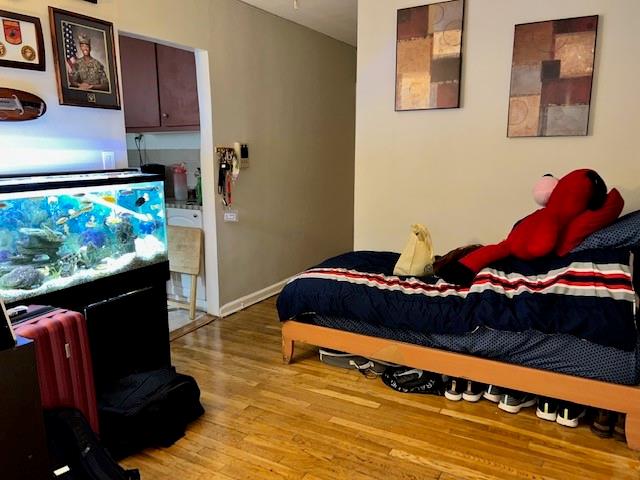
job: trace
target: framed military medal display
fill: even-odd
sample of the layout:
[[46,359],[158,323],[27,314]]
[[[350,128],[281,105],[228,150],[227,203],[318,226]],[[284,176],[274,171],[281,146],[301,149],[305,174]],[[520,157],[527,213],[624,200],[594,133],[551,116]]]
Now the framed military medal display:
[[63,105],[116,109],[120,109],[120,101],[114,42],[113,24],[103,20],[88,17],[71,12],[49,7],[54,56],[57,76],[59,103]]
[[41,24],[38,18],[0,10],[0,21],[2,28],[0,32],[0,67],[7,67],[45,71],[45,64],[44,45]]

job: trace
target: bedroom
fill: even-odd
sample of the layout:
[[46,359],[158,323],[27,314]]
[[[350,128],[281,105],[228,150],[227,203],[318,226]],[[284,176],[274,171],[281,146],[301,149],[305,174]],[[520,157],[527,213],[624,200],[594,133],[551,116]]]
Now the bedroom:
[[[357,50],[353,47],[236,1],[161,2],[99,1],[96,6],[79,0],[51,2],[52,6],[111,21],[121,31],[209,52],[212,131],[209,147],[246,140],[252,152],[251,166],[240,175],[235,194],[240,222],[224,223],[218,198],[203,207],[215,226],[217,264],[206,270],[218,273],[220,321],[172,343],[173,361],[180,371],[197,377],[206,413],[173,448],[147,451],[124,462],[129,468],[140,468],[144,478],[174,478],[177,470],[192,478],[378,478],[383,476],[403,478],[505,478],[537,474],[555,478],[584,477],[592,473],[609,479],[637,474],[639,456],[620,442],[595,438],[584,424],[575,431],[539,421],[531,411],[514,416],[500,413],[488,402],[455,404],[435,396],[412,396],[393,392],[379,382],[320,364],[315,349],[297,346],[293,364],[281,365],[280,334],[273,298],[230,317],[230,313],[277,293],[286,279],[334,255],[352,250],[401,251],[412,223],[428,225],[438,255],[464,244],[497,242],[507,234],[515,220],[536,209],[529,191],[540,175],[549,172],[561,176],[577,168],[593,168],[626,199],[624,213],[640,209],[637,153],[632,144],[639,122],[634,110],[640,102],[632,83],[639,72],[635,59],[638,6],[635,1],[466,1],[461,76],[461,109],[401,112],[394,111],[397,9],[431,3],[403,1],[359,1]],[[514,30],[516,24],[599,14],[588,136],[513,139],[506,136]],[[126,165],[123,121],[120,112],[58,106],[52,55],[46,73],[2,68],[3,86],[42,93],[50,110],[40,123],[1,127],[5,155],[21,154],[20,139],[45,136],[70,139],[97,152],[116,151],[116,166]],[[46,2],[1,1],[0,8],[41,17],[48,42]],[[298,12],[314,4],[299,0]]]

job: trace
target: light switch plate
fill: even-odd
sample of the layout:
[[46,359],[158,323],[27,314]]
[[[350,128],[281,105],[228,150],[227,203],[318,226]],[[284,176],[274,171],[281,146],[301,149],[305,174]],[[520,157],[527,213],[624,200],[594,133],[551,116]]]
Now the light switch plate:
[[108,170],[116,168],[115,167],[115,153],[111,151],[103,151],[102,154],[102,165],[104,170]]
[[238,215],[238,211],[236,210],[225,210],[223,216],[224,222],[237,223],[239,220]]

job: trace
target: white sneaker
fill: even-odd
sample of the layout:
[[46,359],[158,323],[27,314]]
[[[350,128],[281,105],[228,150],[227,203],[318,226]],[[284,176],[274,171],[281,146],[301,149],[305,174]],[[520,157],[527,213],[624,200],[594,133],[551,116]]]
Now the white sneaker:
[[464,380],[457,378],[451,378],[445,390],[444,396],[449,400],[454,401],[458,401],[462,400],[463,396],[462,391],[462,387]]
[[462,398],[466,401],[475,403],[479,401],[482,397],[486,389],[486,385],[478,382],[474,382],[470,380],[466,380],[466,389],[462,393]]
[[571,403],[567,403],[563,402],[558,409],[558,413],[556,418],[556,422],[561,425],[567,427],[574,428],[579,425],[579,420],[584,417],[586,413],[586,409],[584,406],[578,405]]
[[557,420],[558,406],[558,401],[554,399],[542,397],[538,399],[538,405],[536,411],[536,416],[544,420],[553,422]]
[[494,385],[489,385],[483,394],[484,398],[494,403],[498,403],[504,393],[504,389],[502,389]]
[[525,392],[511,391],[509,393],[503,394],[498,405],[498,408],[509,413],[518,413],[521,409],[535,405],[538,399],[533,395]]

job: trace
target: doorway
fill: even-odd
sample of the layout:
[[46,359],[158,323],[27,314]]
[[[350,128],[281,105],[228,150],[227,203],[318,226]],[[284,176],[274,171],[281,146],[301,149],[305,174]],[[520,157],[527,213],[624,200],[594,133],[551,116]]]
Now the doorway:
[[[201,229],[204,235],[203,260],[196,286],[196,315],[191,319],[188,310],[171,307],[169,311],[169,324],[172,338],[178,337],[212,321],[219,313],[217,242],[214,197],[214,182],[212,114],[210,71],[207,51],[142,37],[121,31],[119,36],[123,94],[122,101],[125,117],[129,166],[152,172],[163,172],[165,176],[166,219],[168,225],[185,226]],[[184,274],[172,272],[167,288],[168,299],[187,302],[190,295],[191,282]]]

